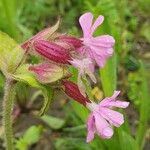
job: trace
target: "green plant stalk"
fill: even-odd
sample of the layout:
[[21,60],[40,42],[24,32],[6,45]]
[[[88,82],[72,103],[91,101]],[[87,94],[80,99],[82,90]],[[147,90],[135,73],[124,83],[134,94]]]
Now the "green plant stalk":
[[14,150],[13,143],[13,135],[12,122],[12,118],[11,118],[13,107],[13,103],[15,95],[15,86],[12,80],[10,79],[6,79],[5,87],[4,92],[3,107],[3,123],[5,136],[6,146],[6,150]]
[[141,100],[140,115],[138,130],[137,129],[137,133],[136,140],[141,149],[143,148],[145,141],[145,135],[148,123],[149,115],[149,109],[150,111],[149,106],[150,106],[149,95],[148,87],[147,82],[148,84],[146,77],[145,73],[146,73],[143,63],[141,61],[141,67],[140,71],[141,79],[141,88],[140,86],[141,92],[141,98],[140,96]]

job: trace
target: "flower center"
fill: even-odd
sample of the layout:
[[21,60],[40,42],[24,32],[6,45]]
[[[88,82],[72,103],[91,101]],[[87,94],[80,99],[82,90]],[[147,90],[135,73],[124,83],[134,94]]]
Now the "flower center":
[[86,107],[91,111],[93,111],[91,112],[95,111],[99,109],[98,104],[97,104],[93,102],[89,103],[86,103]]

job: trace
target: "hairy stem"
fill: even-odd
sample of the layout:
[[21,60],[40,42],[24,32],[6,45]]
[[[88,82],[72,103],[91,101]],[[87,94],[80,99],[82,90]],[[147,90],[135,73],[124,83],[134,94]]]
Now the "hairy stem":
[[13,108],[13,104],[15,93],[14,95],[15,91],[15,86],[12,80],[10,79],[6,79],[5,87],[4,92],[3,107],[3,124],[5,133],[6,149],[7,150],[14,150],[13,143],[13,137],[12,122],[12,116],[11,118]]

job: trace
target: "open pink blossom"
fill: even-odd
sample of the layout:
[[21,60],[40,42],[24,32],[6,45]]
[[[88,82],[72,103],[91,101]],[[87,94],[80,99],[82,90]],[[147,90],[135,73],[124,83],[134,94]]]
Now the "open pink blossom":
[[118,100],[116,100],[116,97],[119,95],[120,91],[115,91],[113,95],[110,97],[108,97],[103,100],[98,104],[94,103],[87,103],[87,105],[86,105],[91,111],[91,113],[88,119],[87,124],[87,128],[88,132],[87,137],[87,142],[91,142],[93,140],[95,132],[102,138],[104,139],[108,139],[112,137],[113,135],[113,131],[112,126],[119,127],[124,123],[124,118],[122,114],[116,111],[112,110],[113,107],[124,108],[126,108],[129,104],[129,102],[122,101]]
[[103,67],[104,66],[107,59],[111,56],[112,56],[113,52],[113,46],[115,42],[114,38],[112,36],[108,35],[103,35],[95,37],[93,37],[93,34],[97,28],[97,27],[101,25],[104,19],[104,17],[100,15],[95,21],[94,23],[93,21],[93,17],[92,13],[88,12],[84,14],[79,18],[79,22],[83,31],[83,38],[82,38],[84,46],[83,47],[78,49],[80,52],[84,53],[92,59],[97,63],[99,67]]
[[86,96],[85,91],[85,87],[83,82],[82,81],[82,77],[83,77],[87,74],[94,83],[96,83],[96,79],[94,75],[94,66],[92,60],[89,58],[85,58],[81,59],[74,59],[69,62],[74,66],[74,67],[78,69],[78,86],[80,91],[83,96]]

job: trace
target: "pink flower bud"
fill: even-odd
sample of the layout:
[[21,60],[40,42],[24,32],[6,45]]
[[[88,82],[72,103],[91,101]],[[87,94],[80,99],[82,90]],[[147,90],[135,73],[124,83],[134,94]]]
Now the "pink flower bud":
[[75,48],[81,48],[79,47],[83,46],[82,41],[79,39],[71,36],[67,36],[63,35],[64,36],[61,36],[58,38],[62,41],[67,43],[71,45]]
[[35,35],[33,36],[29,39],[23,43],[21,45],[22,48],[27,51],[30,47],[33,42],[37,40],[41,40],[39,39],[44,40],[45,39],[46,40],[50,39],[54,33],[55,33],[58,28],[60,24],[60,20],[58,20],[54,26],[46,28],[39,32]]
[[70,81],[66,80],[63,80],[62,84],[64,85],[64,91],[67,95],[75,100],[80,103],[84,105],[85,107],[86,105],[87,102],[90,103],[90,101],[87,97],[85,98],[80,92],[78,86],[74,83]]
[[42,63],[44,64],[40,64],[32,66],[29,67],[29,70],[34,72],[34,73],[39,81],[39,82],[44,83],[49,83],[54,82],[64,77],[67,72],[64,68],[58,65],[50,63]]
[[71,60],[71,55],[70,57],[69,51],[59,45],[56,44],[52,42],[42,40],[38,40],[34,42],[33,45],[34,48],[37,53],[52,61],[57,62],[55,63],[69,64],[69,60]]

